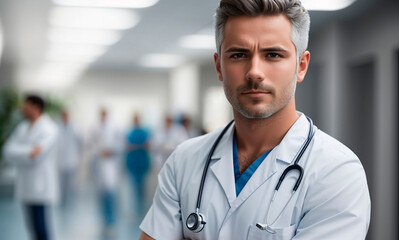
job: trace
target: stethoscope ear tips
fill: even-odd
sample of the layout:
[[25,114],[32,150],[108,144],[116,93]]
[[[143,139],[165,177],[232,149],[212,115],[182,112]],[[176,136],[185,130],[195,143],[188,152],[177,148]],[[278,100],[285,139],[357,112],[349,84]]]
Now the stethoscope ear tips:
[[198,213],[191,213],[188,217],[186,221],[186,225],[188,229],[194,232],[200,232],[204,227],[206,223],[202,214]]

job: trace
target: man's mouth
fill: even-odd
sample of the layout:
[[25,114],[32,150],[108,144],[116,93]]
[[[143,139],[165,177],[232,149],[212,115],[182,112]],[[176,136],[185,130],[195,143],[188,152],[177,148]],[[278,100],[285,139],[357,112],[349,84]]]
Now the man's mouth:
[[271,92],[270,91],[258,90],[253,90],[249,91],[245,91],[241,94],[244,95],[253,96],[253,97],[266,95],[267,94],[271,94]]

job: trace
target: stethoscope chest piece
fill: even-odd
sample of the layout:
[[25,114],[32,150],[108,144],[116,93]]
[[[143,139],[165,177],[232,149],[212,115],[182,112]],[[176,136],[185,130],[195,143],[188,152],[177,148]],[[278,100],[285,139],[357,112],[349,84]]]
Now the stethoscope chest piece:
[[197,212],[192,212],[188,217],[186,221],[186,225],[188,229],[194,232],[200,232],[204,227],[206,223],[203,215]]
[[271,228],[271,227],[266,224],[256,223],[256,225],[259,229],[264,230],[265,230],[270,233],[273,234],[274,234],[277,232]]

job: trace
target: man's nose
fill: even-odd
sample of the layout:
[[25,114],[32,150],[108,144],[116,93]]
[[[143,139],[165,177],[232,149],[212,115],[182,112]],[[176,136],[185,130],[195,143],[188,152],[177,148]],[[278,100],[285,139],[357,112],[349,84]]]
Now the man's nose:
[[264,70],[262,66],[263,64],[263,62],[260,56],[254,55],[249,63],[248,70],[246,76],[246,80],[253,81],[261,81],[263,80],[265,76],[263,70]]

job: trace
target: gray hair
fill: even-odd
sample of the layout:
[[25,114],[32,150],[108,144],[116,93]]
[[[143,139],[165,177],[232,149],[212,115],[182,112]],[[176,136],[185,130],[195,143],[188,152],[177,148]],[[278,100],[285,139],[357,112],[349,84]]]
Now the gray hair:
[[215,20],[215,27],[216,45],[219,55],[221,50],[221,45],[223,41],[225,24],[227,21],[228,17],[237,16],[243,16],[243,15],[255,17],[261,15],[273,15],[284,14],[290,20],[292,29],[291,39],[296,48],[298,59],[307,48],[309,35],[310,22],[310,18],[308,13],[299,0],[221,0],[219,6],[216,11]]

